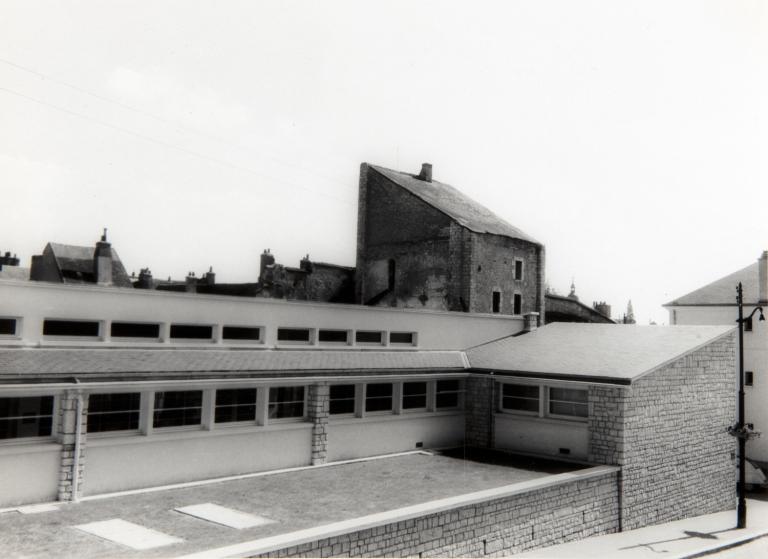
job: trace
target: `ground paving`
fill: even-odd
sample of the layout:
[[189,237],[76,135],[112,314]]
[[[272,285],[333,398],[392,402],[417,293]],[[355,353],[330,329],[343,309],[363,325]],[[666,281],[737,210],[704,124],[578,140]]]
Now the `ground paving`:
[[[0,549],[3,557],[161,557],[175,556],[261,538],[439,499],[507,485],[578,468],[571,465],[521,462],[502,465],[463,460],[459,457],[422,454],[408,454],[399,456],[255,477],[192,487],[129,495],[62,505],[55,511],[27,514],[11,511],[0,514]],[[184,540],[173,545],[138,551],[74,528],[79,525],[112,519],[120,519]],[[275,522],[239,530],[210,522],[173,510],[202,503],[212,503],[238,511],[267,518]]]

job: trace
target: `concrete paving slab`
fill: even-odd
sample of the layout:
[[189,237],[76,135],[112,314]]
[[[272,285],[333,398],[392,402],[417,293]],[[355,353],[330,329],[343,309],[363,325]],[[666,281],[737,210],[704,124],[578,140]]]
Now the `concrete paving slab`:
[[136,550],[145,550],[179,543],[184,540],[120,519],[113,519],[74,526],[77,529],[94,535],[106,540],[120,544]]
[[19,513],[24,514],[36,514],[46,512],[54,512],[59,510],[61,505],[54,504],[48,503],[33,505],[19,507],[16,509]]
[[270,519],[242,512],[210,503],[203,503],[174,509],[178,512],[185,514],[207,521],[237,529],[243,529],[275,522]]

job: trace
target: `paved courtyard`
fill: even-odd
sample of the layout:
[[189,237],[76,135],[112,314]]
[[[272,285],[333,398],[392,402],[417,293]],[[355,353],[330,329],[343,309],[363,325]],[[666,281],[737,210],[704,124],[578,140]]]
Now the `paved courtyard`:
[[[498,487],[576,469],[580,466],[519,458],[507,461],[484,457],[485,462],[464,460],[460,452],[453,456],[415,453],[265,475],[190,487],[104,498],[57,506],[56,510],[31,514],[10,511],[0,514],[0,547],[5,557],[100,557],[175,556],[261,538],[462,494]],[[114,519],[118,528],[131,527],[130,523],[159,532],[160,537],[176,538],[178,542],[140,550],[104,538],[75,527]],[[179,512],[174,509],[207,503],[230,510],[230,515],[240,512],[259,517],[256,521],[270,522],[239,529]]]

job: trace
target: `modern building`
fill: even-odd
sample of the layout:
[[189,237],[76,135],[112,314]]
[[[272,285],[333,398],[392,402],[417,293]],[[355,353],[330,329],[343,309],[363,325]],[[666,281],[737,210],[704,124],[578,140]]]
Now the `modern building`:
[[[736,290],[738,284],[742,282],[744,311],[746,316],[760,305],[768,310],[768,251],[764,251],[758,260],[754,263],[678,298],[664,305],[668,311],[671,325],[735,325],[738,317]],[[744,343],[745,394],[746,422],[754,424],[754,429],[768,435],[768,410],[765,404],[768,399],[768,326],[755,315],[752,320],[745,322]],[[768,436],[764,436],[747,441],[747,457],[764,467],[768,467]]]

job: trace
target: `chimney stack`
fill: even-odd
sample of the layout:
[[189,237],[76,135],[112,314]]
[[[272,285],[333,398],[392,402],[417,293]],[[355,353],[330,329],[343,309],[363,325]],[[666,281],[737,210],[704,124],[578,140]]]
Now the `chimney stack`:
[[420,180],[427,182],[432,182],[432,164],[428,163],[423,163],[421,171],[417,178]]
[[539,313],[537,312],[531,312],[524,314],[524,325],[523,332],[527,332],[526,333],[534,331],[537,329]]
[[95,280],[98,285],[112,285],[113,274],[112,265],[112,256],[111,245],[107,240],[107,229],[104,228],[103,234],[100,240],[96,244],[94,252],[94,274]]
[[758,274],[759,288],[758,290],[760,303],[768,303],[768,251],[764,251],[758,261]]

